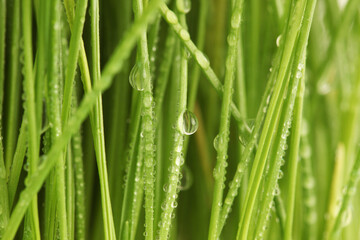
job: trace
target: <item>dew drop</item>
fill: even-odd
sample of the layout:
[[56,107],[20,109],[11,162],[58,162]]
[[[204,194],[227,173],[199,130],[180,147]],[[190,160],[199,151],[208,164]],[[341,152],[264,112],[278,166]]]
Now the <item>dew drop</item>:
[[314,187],[315,185],[315,181],[313,177],[307,177],[304,182],[304,184],[303,182],[305,188],[310,189]]
[[205,57],[203,53],[199,51],[198,50],[195,54],[195,57],[201,67],[205,69],[209,68],[210,65],[209,60]]
[[177,8],[179,11],[180,12],[185,14],[189,12],[190,12],[191,8],[191,0],[177,0],[176,3]]
[[168,10],[166,14],[166,18],[169,22],[169,23],[173,24],[177,24],[178,22],[178,20],[174,12],[173,12],[169,10],[169,12]]
[[198,122],[197,118],[195,114],[187,110],[186,110],[180,115],[179,122],[179,127],[182,133],[186,135],[191,135],[195,133],[197,131],[198,127]]
[[229,34],[227,38],[227,43],[228,41],[229,46],[234,46],[236,43],[236,38],[235,34]]
[[341,217],[341,222],[343,227],[344,227],[350,224],[350,223],[352,219],[352,211],[351,207],[348,207],[343,213]]
[[171,206],[172,208],[176,208],[178,204],[177,203],[176,201],[172,201]]
[[129,78],[130,85],[135,89],[139,91],[143,91],[144,89],[144,84],[143,77],[141,73],[143,69],[143,67],[141,63],[139,62],[137,62],[133,67],[130,73]]
[[152,94],[146,93],[145,93],[143,99],[143,101],[144,107],[148,108],[151,107],[152,101],[153,103],[153,99],[151,95]]
[[322,95],[326,95],[327,94],[331,91],[331,87],[329,83],[325,81],[320,81],[317,86],[317,90],[318,94]]
[[181,183],[179,187],[180,190],[183,191],[188,190],[191,186],[193,182],[193,178],[192,173],[188,166],[186,165],[185,164],[182,170],[183,178],[181,179]]
[[163,186],[163,190],[164,192],[168,192],[168,184],[164,184]]
[[302,72],[301,71],[297,71],[296,74],[296,78],[299,79],[302,77]]
[[306,218],[306,221],[309,223],[315,223],[317,220],[317,213],[315,211],[311,211],[313,212],[310,212]]
[[179,168],[182,164],[183,166],[184,160],[181,156],[177,156],[175,159],[175,163]]
[[[215,150],[219,151],[220,147],[223,145],[223,141],[224,142],[222,137],[218,134],[214,139],[213,144],[213,145],[215,149]],[[240,140],[240,137],[239,138]]]
[[279,179],[283,178],[283,174],[284,175],[282,170],[279,170],[278,176],[278,180]]
[[184,29],[183,28],[180,32],[180,37],[185,41],[189,41],[190,40],[190,36],[188,32],[189,31],[187,31]]
[[241,20],[241,16],[240,11],[237,11],[233,13],[231,20],[231,27],[234,28],[238,28],[240,25]]

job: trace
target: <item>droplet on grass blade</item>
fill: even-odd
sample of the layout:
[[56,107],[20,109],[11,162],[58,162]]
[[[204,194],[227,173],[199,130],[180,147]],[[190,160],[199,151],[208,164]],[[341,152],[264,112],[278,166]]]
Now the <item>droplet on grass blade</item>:
[[181,179],[181,183],[179,187],[180,190],[183,191],[188,190],[191,186],[193,182],[193,178],[192,173],[188,166],[186,165],[185,164],[182,170],[183,178]]
[[234,46],[236,43],[236,38],[235,34],[229,34],[227,38],[227,43],[228,41],[229,46]]
[[219,151],[220,147],[223,143],[223,139],[219,134],[214,138],[213,145],[215,149],[215,150]]
[[350,223],[352,219],[352,208],[351,206],[347,208],[342,214],[341,219],[341,223],[343,227],[344,227],[350,224]]
[[186,110],[180,115],[179,122],[179,128],[182,133],[186,135],[191,135],[195,133],[197,131],[198,127],[198,121],[195,114],[187,110]]
[[231,27],[234,28],[238,28],[240,26],[241,18],[241,12],[239,11],[235,11],[237,12],[233,13],[231,20]]
[[144,83],[142,74],[143,68],[142,64],[139,62],[137,62],[133,67],[130,73],[129,78],[129,82],[132,87],[138,91],[143,91],[144,89]]
[[180,12],[185,14],[189,12],[190,12],[191,8],[191,0],[177,0],[176,3],[177,8],[179,11]]

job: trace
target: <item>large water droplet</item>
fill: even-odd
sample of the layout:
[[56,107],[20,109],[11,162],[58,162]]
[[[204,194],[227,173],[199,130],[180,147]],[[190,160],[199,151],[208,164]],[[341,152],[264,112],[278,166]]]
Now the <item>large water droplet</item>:
[[198,128],[198,121],[194,113],[191,112],[187,110],[185,110],[180,116],[179,123],[179,127],[182,133],[186,135],[190,135],[196,132]]
[[182,13],[186,14],[186,13],[190,12],[191,8],[191,0],[177,0],[176,3],[177,9]]
[[139,91],[143,91],[144,89],[144,83],[142,74],[143,70],[143,67],[141,63],[139,62],[137,62],[133,67],[130,73],[129,78],[130,85],[135,89]]

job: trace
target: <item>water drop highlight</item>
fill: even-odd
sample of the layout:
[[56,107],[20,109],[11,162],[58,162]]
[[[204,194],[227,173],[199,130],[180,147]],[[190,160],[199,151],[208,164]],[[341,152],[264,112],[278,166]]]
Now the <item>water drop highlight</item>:
[[180,115],[179,122],[179,128],[183,134],[187,135],[191,135],[195,133],[197,131],[198,127],[198,122],[197,118],[195,114],[187,110],[186,110]]

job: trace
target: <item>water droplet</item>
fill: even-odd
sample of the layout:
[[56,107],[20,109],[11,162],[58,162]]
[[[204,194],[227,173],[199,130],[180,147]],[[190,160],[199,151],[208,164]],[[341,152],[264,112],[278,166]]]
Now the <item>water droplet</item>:
[[279,47],[281,43],[282,35],[279,35],[276,40],[276,46]]
[[144,107],[148,108],[152,106],[151,105],[153,101],[153,99],[150,93],[145,93],[143,99],[143,101]]
[[209,60],[205,57],[203,53],[199,51],[198,50],[195,54],[195,57],[201,67],[205,69],[209,68],[210,65]]
[[299,63],[298,66],[298,70],[300,71],[304,69],[304,64],[303,63]]
[[179,122],[179,127],[181,132],[186,135],[191,135],[195,133],[197,131],[198,127],[198,121],[195,114],[187,110],[186,110],[180,115]]
[[178,204],[177,203],[176,201],[172,201],[171,206],[172,208],[176,208]]
[[234,46],[236,43],[236,38],[235,34],[232,34],[232,33],[228,35],[227,40],[227,41],[230,46]]
[[182,164],[183,166],[184,160],[181,156],[177,156],[175,159],[175,163],[179,168]]
[[314,196],[310,196],[306,199],[305,200],[305,204],[309,207],[315,206],[316,202],[316,197]]
[[184,29],[183,28],[180,32],[180,37],[185,41],[189,41],[190,40],[190,36],[188,32],[189,31],[187,31]]
[[168,184],[164,184],[163,186],[163,190],[164,192],[168,192]]
[[299,79],[302,77],[302,72],[301,71],[297,71],[296,74],[296,78]]
[[303,182],[305,188],[310,189],[314,187],[315,185],[315,181],[313,177],[307,177],[304,182],[304,184]]
[[281,179],[283,176],[284,175],[282,170],[279,170],[278,177],[278,179]]
[[193,182],[193,178],[192,173],[188,166],[186,165],[185,164],[182,170],[183,178],[181,179],[181,183],[179,187],[180,190],[183,191],[188,190],[191,186]]
[[311,147],[308,145],[304,146],[301,148],[301,155],[302,157],[307,159],[311,157]]
[[278,186],[276,186],[273,192],[274,197],[275,196],[278,196],[280,194],[280,190]]
[[317,213],[315,211],[311,211],[307,216],[306,219],[307,223],[312,224],[310,223],[315,223],[317,220]]
[[144,84],[143,77],[141,73],[143,71],[143,67],[141,63],[139,62],[137,62],[133,67],[130,73],[129,78],[130,85],[135,89],[139,91],[143,91],[144,89]]
[[177,0],[176,3],[177,8],[179,11],[180,12],[185,14],[189,12],[190,12],[191,8],[191,0]]
[[177,24],[178,22],[177,15],[176,17],[175,13],[169,10],[168,10],[166,14],[166,19],[167,19],[169,23],[173,24]]
[[240,25],[241,19],[241,15],[240,11],[237,11],[233,13],[231,20],[231,27],[234,28],[238,28]]
[[320,95],[324,95],[328,94],[331,90],[331,87],[329,83],[325,81],[320,81],[317,86],[317,91]]
[[222,137],[218,134],[214,139],[213,144],[213,145],[215,149],[215,150],[219,151],[220,147],[222,146],[224,142]]
[[341,220],[342,226],[344,227],[350,224],[350,223],[352,219],[352,209],[351,209],[352,207],[351,206],[349,207],[342,213]]

